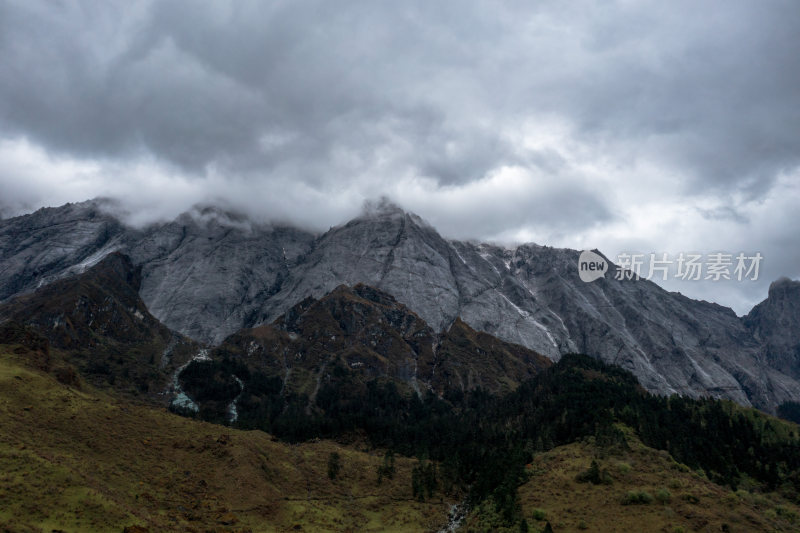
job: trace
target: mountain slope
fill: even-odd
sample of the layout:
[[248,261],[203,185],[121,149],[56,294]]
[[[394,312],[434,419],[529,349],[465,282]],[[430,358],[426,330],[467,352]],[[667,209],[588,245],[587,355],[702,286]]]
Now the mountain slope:
[[249,322],[249,316],[263,301],[270,298],[299,257],[307,250],[314,238],[310,233],[293,228],[255,224],[240,216],[211,208],[204,208],[181,216],[173,222],[149,227],[130,237],[126,250],[135,263],[142,266],[141,296],[152,313],[167,326],[199,340],[217,343]]
[[[445,328],[459,317],[472,326],[508,341],[530,347],[554,359],[574,346],[559,345],[542,320],[558,325],[558,320],[545,309],[539,309],[524,297],[525,290],[513,276],[505,275],[478,256],[478,261],[467,262],[459,251],[464,249],[444,239],[431,227],[414,215],[408,214],[394,206],[384,205],[340,227],[334,228],[319,238],[305,260],[296,267],[275,296],[264,302],[256,322],[269,322],[282,313],[288,306],[309,296],[319,298],[339,285],[367,284],[394,295],[399,301],[413,310],[437,331]],[[556,337],[562,337],[565,332],[557,330]]]
[[[311,531],[434,531],[446,521],[449,499],[418,503],[411,492],[412,459],[396,457],[393,474],[378,484],[375,471],[382,463],[383,453],[367,453],[326,441],[292,446],[277,441],[265,433],[239,430],[185,419],[155,408],[135,404],[89,386],[82,390],[64,386],[48,375],[28,367],[29,356],[23,345],[0,345],[0,484],[0,530],[15,533],[42,531],[123,531],[124,527],[140,526],[133,532],[192,531],[238,532]],[[341,467],[335,479],[328,478],[328,463],[333,453],[338,454]]]
[[[734,491],[711,482],[705,477],[676,462],[670,456],[645,446],[629,432],[626,436],[627,449],[609,450],[590,442],[572,443],[537,456],[527,469],[531,479],[519,488],[521,513],[532,526],[543,527],[549,521],[554,531],[651,532],[708,531],[795,531],[799,524],[796,505],[775,494],[768,494],[742,489]],[[592,461],[597,461],[599,470],[607,475],[604,483],[580,482],[581,475],[590,470]],[[466,520],[465,529],[489,522],[483,507]],[[641,502],[632,503],[631,495],[647,494]]]
[[[793,504],[800,486],[799,427],[727,401],[655,396],[644,391],[631,373],[583,355],[569,354],[507,394],[491,395],[477,389],[463,393],[404,397],[376,377],[359,388],[334,371],[314,402],[320,410],[283,408],[290,418],[267,421],[278,437],[291,440],[329,437],[389,448],[403,454],[428,458],[417,463],[414,493],[421,499],[434,497],[436,491],[465,493],[473,514],[467,521],[467,531],[524,531],[522,520],[542,520],[535,508],[546,509],[559,530],[591,521],[598,530],[659,530],[682,527],[701,530],[711,523],[715,527],[744,525],[743,530],[793,530],[799,517]],[[674,490],[673,512],[659,512],[671,499]],[[250,417],[237,423],[250,427],[258,420]],[[260,414],[269,414],[271,405]],[[575,501],[575,493],[585,498]],[[259,387],[257,382],[244,389]]]
[[32,214],[0,221],[0,302],[22,292],[28,292],[59,278],[79,273],[96,263],[106,255],[123,247],[124,236],[131,231],[115,218],[102,210],[104,203],[98,199],[77,204],[67,204],[58,208],[43,208]]
[[195,342],[168,329],[151,315],[139,296],[140,272],[125,255],[115,251],[81,274],[55,281],[32,292],[18,296],[0,306],[0,342],[18,342],[26,330],[41,338],[48,361],[40,367],[47,369],[60,359],[77,368],[79,373],[96,385],[112,385],[118,390],[124,390],[158,400],[168,384],[170,374],[198,348]]
[[210,358],[192,362],[179,376],[181,385],[207,420],[223,420],[227,411],[260,427],[272,428],[275,420],[294,404],[310,412],[323,412],[324,395],[340,396],[334,390],[345,390],[357,395],[365,392],[368,382],[378,380],[395,386],[402,395],[463,393],[477,388],[496,394],[509,392],[552,364],[549,359],[527,348],[502,341],[487,334],[477,332],[458,319],[447,331],[437,333],[418,316],[388,294],[363,284],[350,288],[342,285],[319,300],[308,298],[290,309],[271,324],[238,332],[208,354]]

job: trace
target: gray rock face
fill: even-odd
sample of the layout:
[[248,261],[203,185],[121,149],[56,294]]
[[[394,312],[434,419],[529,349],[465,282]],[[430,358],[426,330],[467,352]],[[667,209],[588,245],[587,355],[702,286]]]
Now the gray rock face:
[[574,345],[577,350],[631,370],[648,390],[664,394],[676,393],[692,396],[710,395],[729,398],[742,404],[749,403],[767,409],[798,394],[798,382],[765,364],[761,346],[750,334],[732,310],[715,304],[690,299],[676,293],[670,293],[646,280],[614,280],[615,267],[603,278],[591,283],[580,282],[577,269],[578,252],[525,245],[516,249],[510,267],[511,273],[532,291],[540,304],[560,317],[569,333],[566,342]]
[[0,302],[18,293],[28,292],[51,281],[82,272],[113,251],[125,252],[142,270],[141,296],[152,314],[170,328],[202,342],[217,343],[252,320],[248,315],[274,293],[300,254],[309,248],[315,236],[299,229],[254,224],[240,217],[211,208],[201,209],[182,215],[172,222],[139,229],[128,227],[107,213],[109,206],[101,201],[94,200],[55,208],[41,209],[32,214],[0,222]]
[[81,272],[99,262],[106,255],[122,247],[127,230],[116,218],[103,214],[101,201],[90,201],[77,204],[70,204],[57,208],[43,208],[32,214],[0,221],[0,302],[18,293],[27,292],[61,277]]
[[[341,284],[365,283],[392,294],[437,330],[445,329],[459,316],[474,328],[488,332],[505,340],[530,347],[554,359],[576,347],[565,341],[568,332],[551,311],[536,304],[527,288],[505,267],[505,252],[499,249],[446,241],[432,228],[416,217],[391,206],[380,211],[356,219],[341,227],[333,229],[318,239],[304,261],[296,266],[275,296],[264,302],[255,323],[270,322],[295,303],[309,296],[320,298]],[[542,321],[551,323],[550,329]]]
[[247,220],[212,209],[206,209],[196,213],[182,215],[171,223],[154,226],[127,239],[126,251],[136,263],[143,266],[143,278],[140,293],[150,312],[169,327],[201,341],[217,343],[253,320],[250,314],[265,300],[270,299],[299,257],[310,245],[314,237],[310,233],[292,228],[250,224]]
[[555,360],[565,353],[578,350],[631,370],[648,390],[662,394],[713,395],[771,410],[785,400],[800,400],[797,354],[798,338],[798,295],[792,281],[784,293],[777,289],[743,321],[728,308],[670,293],[647,280],[614,280],[614,266],[604,279],[584,284],[577,273],[578,252],[529,244],[510,250],[490,245],[446,240],[419,218],[386,204],[318,237],[298,229],[251,224],[247,219],[212,209],[196,210],[171,222],[140,230],[129,228],[105,212],[97,202],[85,202],[0,221],[0,299],[81,270],[116,249],[125,252],[143,269],[141,295],[151,313],[171,328],[199,340],[216,343],[239,329],[269,322],[308,296],[320,298],[340,285],[368,284],[391,294],[437,330],[448,328],[458,316],[472,327],[535,350]]
[[764,344],[768,363],[773,367],[795,378],[800,380],[800,282],[783,278],[773,282],[770,286],[767,299],[755,306],[748,315],[743,318],[744,323],[752,333],[756,340]]

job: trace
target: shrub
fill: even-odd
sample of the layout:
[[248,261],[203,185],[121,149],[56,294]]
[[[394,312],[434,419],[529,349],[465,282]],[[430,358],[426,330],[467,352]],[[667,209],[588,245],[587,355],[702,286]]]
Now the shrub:
[[546,511],[537,508],[533,510],[532,517],[535,520],[540,521],[544,521],[546,518]]
[[670,480],[668,484],[669,488],[674,489],[678,489],[682,487],[683,483],[680,479],[674,478]]
[[728,492],[723,498],[723,502],[727,505],[731,507],[736,506],[739,502],[739,496],[734,492]]
[[783,506],[775,506],[775,511],[777,515],[785,519],[794,524],[798,519],[798,514],[794,511]]
[[671,499],[670,491],[664,488],[658,489],[655,494],[655,497],[658,502],[664,504],[669,503]]
[[644,491],[629,491],[625,496],[622,501],[622,505],[644,505],[649,504],[653,501],[653,497],[648,492]]
[[692,504],[696,504],[699,503],[699,498],[691,494],[684,494],[682,497],[684,500]]
[[622,474],[627,474],[631,472],[632,468],[630,464],[625,462],[619,462],[618,461],[617,466],[618,471]]

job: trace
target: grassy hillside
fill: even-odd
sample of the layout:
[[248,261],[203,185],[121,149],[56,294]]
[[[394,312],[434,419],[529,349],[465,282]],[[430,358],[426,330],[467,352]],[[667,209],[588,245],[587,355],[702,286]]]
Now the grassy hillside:
[[[422,504],[411,497],[411,470],[415,461],[397,457],[394,476],[378,485],[376,470],[383,460],[380,450],[366,453],[325,441],[294,445],[276,442],[268,435],[258,431],[246,432],[178,417],[163,410],[130,404],[84,385],[83,390],[67,387],[48,375],[27,366],[27,349],[0,345],[0,531],[122,531],[125,526],[139,525],[154,531],[427,531],[444,523],[450,505],[437,497]],[[332,452],[340,455],[341,469],[335,480],[328,479],[328,465]]]
[[[601,532],[717,532],[800,531],[800,508],[778,492],[760,492],[753,486],[732,490],[709,481],[706,476],[674,461],[667,453],[644,446],[629,428],[619,427],[625,434],[626,447],[597,446],[593,438],[562,446],[538,455],[526,467],[527,481],[518,489],[521,512],[530,531],[542,531],[549,521],[554,532],[596,531]],[[490,500],[473,511],[464,523],[464,531],[506,531]],[[596,464],[599,475],[595,482],[587,479],[593,460]],[[516,532],[520,529],[516,526],[507,530]]]
[[[129,403],[87,386],[77,390],[30,366],[28,347],[0,345],[0,510],[0,531],[118,531],[136,525],[155,531],[436,531],[444,524],[450,504],[463,496],[443,496],[440,487],[423,503],[412,497],[412,472],[418,461],[397,456],[394,477],[377,481],[377,468],[383,464],[382,450],[363,451],[360,446],[321,441],[292,445],[277,441],[263,432],[238,430],[182,418],[162,410]],[[553,531],[658,531],[800,531],[800,509],[780,491],[762,492],[745,478],[736,492],[708,480],[706,476],[674,461],[669,454],[644,446],[631,428],[615,425],[622,439],[599,445],[592,436],[533,455],[517,493],[520,512],[529,531],[543,531],[548,522]],[[474,509],[463,523],[461,531],[506,531],[491,496]],[[329,479],[330,458],[338,453],[341,467],[335,479]],[[587,475],[596,460],[596,476]],[[521,531],[518,522],[509,531]]]

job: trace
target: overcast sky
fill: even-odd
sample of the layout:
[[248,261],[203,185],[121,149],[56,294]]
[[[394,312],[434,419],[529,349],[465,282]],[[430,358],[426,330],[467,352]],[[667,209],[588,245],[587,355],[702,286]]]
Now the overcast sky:
[[103,196],[121,198],[137,223],[173,216],[199,202],[215,202],[262,219],[289,221],[322,231],[358,213],[365,200],[386,196],[426,219],[447,237],[599,249],[612,259],[622,251],[763,253],[759,282],[661,282],[668,288],[733,307],[740,315],[766,296],[768,283],[779,276],[800,277],[800,2],[793,0],[531,2],[391,1],[110,1],[0,0],[0,213],[7,218],[39,207]]

